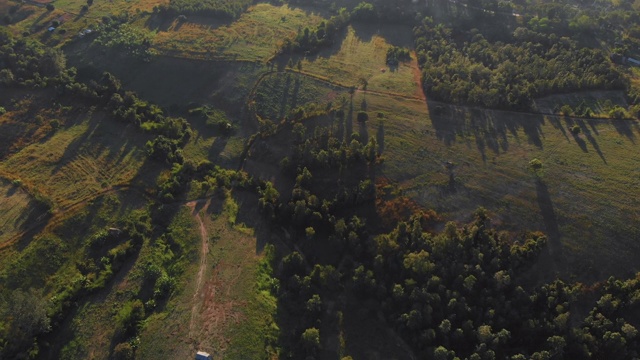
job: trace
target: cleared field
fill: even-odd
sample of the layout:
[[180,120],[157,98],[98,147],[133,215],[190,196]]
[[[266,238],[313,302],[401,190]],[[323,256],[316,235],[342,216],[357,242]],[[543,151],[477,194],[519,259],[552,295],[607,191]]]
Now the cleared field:
[[394,25],[386,25],[379,27],[375,25],[355,24],[348,27],[342,41],[338,43],[331,49],[321,51],[318,55],[302,59],[302,70],[344,86],[362,87],[365,79],[367,83],[367,90],[391,93],[414,97],[421,97],[419,72],[414,53],[410,62],[400,64],[396,67],[391,67],[386,64],[386,54],[388,47],[397,46],[412,48],[412,35],[410,26]]
[[166,107],[171,110],[197,104],[209,104],[225,110],[229,113],[234,109],[234,114],[238,114],[238,108],[244,104],[245,97],[250,91],[252,86],[262,72],[266,70],[263,64],[252,62],[214,62],[163,57],[154,58],[151,62],[145,62],[128,59],[121,59],[117,61],[111,61],[100,54],[90,51],[86,44],[79,44],[65,49],[68,53],[70,63],[78,67],[79,78],[86,80],[99,78],[104,71],[110,72],[120,78],[124,88],[135,91],[144,99]]
[[285,6],[275,6],[263,3],[253,6],[236,21],[228,24],[215,19],[201,18],[196,17],[183,23],[179,23],[174,20],[169,24],[161,24],[158,28],[167,30],[158,32],[153,41],[153,48],[161,53],[192,58],[208,58],[221,57],[228,59],[258,60],[263,61],[273,56],[284,39],[294,37],[300,27],[317,25],[323,18],[311,12]]
[[47,209],[35,202],[33,198],[21,188],[6,181],[0,180],[0,245],[12,239],[24,231],[37,220],[47,215]]
[[59,120],[64,125],[41,141],[25,146],[9,156],[0,164],[0,174],[6,178],[19,179],[31,191],[36,191],[53,201],[54,206],[63,208],[91,198],[111,187],[129,183],[137,176],[147,176],[138,173],[145,159],[143,139],[138,136],[134,127],[115,122],[102,114],[82,111],[68,114]]
[[[384,143],[381,148],[384,159],[381,174],[396,182],[399,187],[426,207],[434,209],[448,218],[466,222],[477,207],[484,206],[493,214],[493,223],[500,228],[517,233],[527,230],[543,230],[550,238],[546,259],[542,261],[540,275],[573,274],[583,280],[600,279],[611,274],[624,275],[640,268],[637,255],[640,251],[638,223],[640,216],[637,189],[640,184],[639,149],[640,125],[634,121],[584,120],[506,112],[479,110],[455,107],[368,94],[369,112],[384,112],[386,118],[381,121],[368,121],[366,132]],[[535,158],[541,160],[544,166],[537,177],[528,163]],[[569,129],[575,124],[581,128],[581,134],[573,135]]]
[[326,82],[305,75],[300,73],[290,72],[274,73],[266,76],[260,83],[256,89],[253,101],[255,101],[257,114],[263,118],[272,120],[277,122],[285,116],[292,110],[300,106],[310,103],[324,104],[327,103],[338,103],[346,100],[345,94],[346,90],[338,86],[332,86]]

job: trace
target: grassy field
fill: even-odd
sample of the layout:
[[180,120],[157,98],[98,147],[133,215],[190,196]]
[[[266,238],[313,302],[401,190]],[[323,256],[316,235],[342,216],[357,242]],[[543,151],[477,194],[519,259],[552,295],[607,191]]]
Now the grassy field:
[[256,253],[256,238],[250,230],[233,226],[229,222],[230,213],[218,213],[219,209],[223,209],[222,200],[214,198],[209,202],[196,204],[192,215],[199,214],[203,228],[201,235],[206,236],[207,241],[205,258],[199,261],[204,268],[202,282],[198,287],[197,263],[191,265],[183,285],[184,291],[168,303],[167,310],[149,318],[141,335],[142,342],[137,354],[140,359],[163,358],[191,358],[196,350],[205,350],[217,358],[230,359],[251,359],[262,358],[265,353],[265,339],[269,336],[275,310],[275,301],[268,292],[262,291],[258,288],[259,278],[259,266],[262,256]]
[[206,61],[159,56],[148,62],[127,58],[111,61],[92,49],[88,42],[69,45],[65,48],[70,64],[77,67],[79,78],[87,81],[99,78],[105,70],[120,78],[125,89],[134,91],[146,100],[158,104],[172,113],[184,114],[186,110],[205,105],[224,110],[232,123],[239,121],[243,115],[240,111],[244,105],[246,98],[256,81],[267,69],[262,63],[237,61]]
[[30,195],[18,186],[6,181],[0,180],[0,245],[10,240],[19,235],[37,220],[43,218],[47,215],[47,211],[36,203]]
[[291,110],[308,103],[326,104],[331,103],[339,104],[342,101],[346,101],[345,95],[346,91],[343,87],[331,86],[326,82],[299,73],[291,72],[282,72],[268,75],[261,81],[256,90],[253,101],[255,101],[257,114],[264,119],[269,119],[277,122],[288,114]]
[[60,120],[65,125],[53,133],[44,141],[28,145],[5,159],[0,166],[0,173],[7,178],[21,180],[24,185],[52,200],[56,207],[67,207],[76,203],[90,199],[99,193],[111,187],[130,183],[137,175],[146,176],[138,173],[145,159],[144,151],[140,149],[145,144],[131,135],[137,130],[114,122],[100,113],[80,111]]
[[[156,244],[158,240],[154,238],[144,242],[139,250],[129,257],[104,288],[82,299],[65,319],[56,332],[49,335],[49,340],[54,344],[43,357],[61,359],[85,359],[89,353],[92,358],[114,358],[113,347],[124,339],[119,335],[116,316],[126,302],[136,298],[143,298],[149,293],[148,284],[145,284],[144,272],[157,250]],[[144,202],[135,202],[136,197],[130,194],[126,196],[115,196],[103,202],[117,205],[106,213],[98,207],[96,217],[87,216],[90,212],[81,214],[58,230],[64,232],[68,241],[82,241],[87,234],[100,229],[101,222],[105,217],[112,222],[125,217],[132,217],[139,205],[144,206]],[[199,242],[192,217],[188,209],[184,209],[176,214],[169,227],[168,231],[184,245],[185,258],[175,259],[174,265],[185,267],[184,275],[178,282],[188,282],[192,267],[198,268],[196,261],[191,266]],[[56,276],[67,280],[81,277],[75,265],[74,257],[70,256],[69,266],[63,267]],[[64,229],[69,229],[74,222],[90,227],[73,235]],[[149,304],[146,311],[152,311],[156,314],[163,314],[166,308],[161,307],[154,309]],[[178,294],[182,291],[180,286]]]
[[155,37],[152,47],[160,53],[182,56],[192,58],[204,58],[223,57],[227,59],[239,59],[263,61],[273,56],[285,38],[294,38],[300,27],[317,25],[323,18],[312,12],[286,6],[274,6],[269,4],[261,3],[250,8],[236,22],[228,23],[213,19],[193,17],[184,23],[179,23],[172,18],[168,24],[158,24],[159,31]]
[[373,91],[398,94],[413,97],[420,97],[419,74],[414,54],[409,63],[401,63],[396,67],[389,67],[386,63],[386,51],[391,46],[398,46],[412,48],[412,35],[410,26],[394,25],[385,25],[381,27],[373,25],[356,24],[348,27],[342,41],[337,43],[333,48],[321,51],[318,55],[302,59],[302,70],[344,86],[351,86],[362,87],[362,80],[367,80],[367,89]]
[[[621,275],[638,267],[638,229],[633,226],[639,219],[637,189],[639,184],[638,155],[639,124],[633,121],[584,120],[462,108],[368,94],[369,111],[386,113],[386,118],[380,121],[368,121],[367,134],[384,140],[382,175],[387,177],[426,207],[434,209],[448,218],[466,222],[475,208],[483,206],[492,211],[494,224],[516,235],[523,230],[542,230],[550,236],[549,255],[552,264],[547,273],[573,274],[582,279],[600,279],[611,274]],[[543,162],[543,171],[536,176],[528,164],[535,157]],[[574,125],[581,127],[581,134],[573,135],[569,129]]]

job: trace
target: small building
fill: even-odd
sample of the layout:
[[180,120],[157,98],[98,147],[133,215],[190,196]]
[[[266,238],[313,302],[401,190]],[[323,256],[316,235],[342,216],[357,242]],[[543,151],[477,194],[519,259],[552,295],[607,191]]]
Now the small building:
[[212,360],[212,356],[209,353],[201,351],[199,351],[196,353],[195,360]]

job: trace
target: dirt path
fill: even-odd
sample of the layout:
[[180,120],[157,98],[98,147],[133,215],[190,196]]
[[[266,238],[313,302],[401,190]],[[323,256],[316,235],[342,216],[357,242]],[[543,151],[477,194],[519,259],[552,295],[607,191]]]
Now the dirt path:
[[[201,302],[197,300],[201,296],[202,290],[202,282],[206,269],[208,249],[208,233],[201,216],[196,209],[197,204],[201,201],[192,201],[186,204],[195,214],[194,216],[199,225],[201,240],[201,249],[199,267],[196,280],[196,285],[194,294],[189,327],[189,337],[193,342],[194,338],[194,332],[197,319]],[[208,205],[208,202],[205,203],[205,209]]]

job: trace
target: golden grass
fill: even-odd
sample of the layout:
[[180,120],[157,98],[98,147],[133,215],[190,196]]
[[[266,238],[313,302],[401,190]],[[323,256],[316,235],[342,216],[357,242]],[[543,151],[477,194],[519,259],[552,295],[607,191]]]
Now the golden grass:
[[34,214],[35,209],[31,206],[32,197],[19,187],[12,184],[6,181],[0,180],[0,244],[11,239],[20,233],[22,228],[24,228],[28,219],[37,218],[38,214]]
[[29,145],[4,160],[0,165],[0,174],[6,178],[20,179],[30,191],[35,191],[52,200],[55,206],[63,208],[92,198],[104,190],[116,185],[128,184],[136,175],[146,157],[141,148],[144,144],[135,140],[134,129],[112,121],[101,114],[96,113],[73,125],[59,130],[45,141]]
[[320,16],[295,8],[291,8],[286,5],[278,6],[262,3],[253,6],[236,21],[230,24],[222,24],[218,21],[195,19],[182,24],[175,22],[168,27],[168,31],[159,31],[153,41],[153,47],[160,53],[165,53],[193,58],[208,58],[223,57],[227,59],[238,59],[263,61],[271,57],[278,49],[284,39],[296,37],[298,27],[313,26],[323,20]]
[[344,39],[333,48],[321,51],[318,56],[314,56],[302,60],[302,70],[317,75],[344,86],[351,86],[362,87],[362,79],[367,80],[367,90],[411,96],[416,96],[419,85],[419,77],[416,77],[417,65],[414,54],[410,63],[402,63],[395,69],[391,69],[386,63],[386,50],[393,45],[411,47],[411,29],[407,26],[385,25],[380,28],[371,25],[348,26]]

